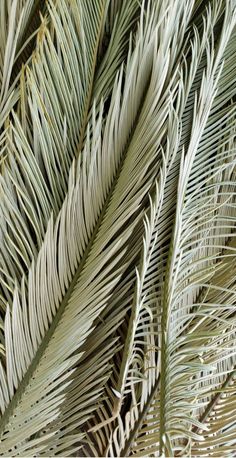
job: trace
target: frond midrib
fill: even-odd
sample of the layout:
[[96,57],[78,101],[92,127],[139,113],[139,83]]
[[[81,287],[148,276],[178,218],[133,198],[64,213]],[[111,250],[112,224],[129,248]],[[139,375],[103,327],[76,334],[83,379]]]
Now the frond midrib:
[[103,1],[103,6],[102,13],[100,16],[100,21],[98,29],[97,37],[96,42],[94,49],[93,60],[91,72],[91,76],[89,84],[89,86],[86,97],[86,101],[84,107],[84,114],[81,127],[80,134],[80,139],[78,145],[76,149],[76,158],[79,155],[83,146],[85,138],[85,134],[86,128],[88,122],[88,118],[89,110],[91,105],[91,101],[93,93],[93,88],[94,84],[95,74],[96,67],[98,55],[98,49],[102,30],[104,17],[106,9],[106,0]]
[[[204,424],[209,417],[217,404],[221,398],[222,394],[224,394],[224,390],[229,386],[231,382],[234,378],[236,374],[236,367],[234,367],[232,371],[229,373],[227,377],[219,388],[217,388],[217,392],[211,400],[210,400],[201,416],[200,415],[199,422]],[[199,427],[195,426],[193,429],[193,432],[196,433],[199,431]]]

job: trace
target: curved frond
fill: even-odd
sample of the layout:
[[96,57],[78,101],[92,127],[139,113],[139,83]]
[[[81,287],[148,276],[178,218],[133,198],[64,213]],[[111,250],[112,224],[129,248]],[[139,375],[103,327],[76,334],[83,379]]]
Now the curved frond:
[[[14,295],[12,315],[8,307],[5,323],[7,372],[2,374],[2,399],[6,400],[2,407],[3,415],[1,423],[2,437],[1,452],[5,454],[17,444],[16,453],[21,453],[35,448],[39,442],[43,448],[42,438],[34,439],[26,443],[24,441],[41,429],[42,414],[44,419],[44,424],[52,422],[57,414],[62,398],[61,392],[67,385],[70,374],[67,369],[77,363],[81,355],[78,351],[92,331],[94,321],[105,306],[126,265],[118,264],[125,251],[125,245],[142,214],[135,216],[143,198],[150,188],[155,170],[152,166],[157,159],[158,148],[152,137],[144,136],[143,148],[140,148],[138,157],[134,142],[140,142],[140,128],[134,131],[138,133],[128,142],[131,131],[135,124],[142,125],[152,96],[152,84],[146,96],[147,100],[140,114],[139,110],[151,72],[155,35],[147,28],[146,41],[140,40],[140,45],[131,57],[121,100],[122,72],[116,83],[107,121],[102,140],[101,141],[102,111],[97,121],[93,120],[91,143],[89,130],[84,151],[76,167],[72,165],[68,193],[55,224],[50,220],[45,239],[36,262],[30,268],[27,289],[23,278],[21,285],[21,289],[17,288]],[[134,97],[134,89],[137,106],[127,113],[126,100]],[[42,409],[46,395],[48,397],[47,412]],[[14,440],[11,433],[15,428],[20,434]],[[75,318],[80,313],[80,327],[78,328]],[[62,354],[59,349],[64,338],[65,346]],[[130,91],[130,77],[136,82]],[[34,421],[29,423],[26,418],[34,416]],[[16,326],[20,332],[17,336],[13,331]],[[68,342],[66,329],[70,332],[71,338]],[[122,140],[116,134],[122,130]],[[22,352],[23,358],[18,358],[20,348]],[[45,288],[38,287],[42,281]],[[53,368],[56,360],[57,371]],[[44,373],[45,383],[41,384]],[[117,217],[114,225],[114,213]],[[128,219],[131,223],[126,227]],[[139,181],[135,180],[138,173]]]
[[[31,42],[36,32],[39,25],[39,15],[34,16],[36,11],[40,6],[41,1],[25,0],[3,0],[0,5],[0,16],[1,20],[0,35],[0,84],[1,88],[0,93],[0,128],[1,130],[10,112],[20,97],[19,85],[20,71],[20,63],[27,60],[27,45]],[[33,25],[29,26],[32,16],[36,17]],[[1,150],[1,157],[3,153]]]
[[[26,272],[32,260],[42,243],[51,211],[58,214],[66,193],[69,170],[73,157],[78,155],[83,144],[87,124],[92,115],[92,101],[96,99],[98,111],[100,101],[111,93],[117,71],[122,63],[127,40],[127,35],[139,6],[136,2],[130,2],[124,5],[117,19],[116,26],[113,31],[108,52],[97,68],[97,55],[103,19],[106,9],[105,1],[96,2],[96,15],[92,15],[91,10],[79,2],[71,9],[66,1],[62,1],[54,7],[53,2],[49,3],[50,18],[42,22],[37,39],[38,45],[28,68],[22,70],[19,109],[19,118],[14,115],[14,122],[9,128],[4,153],[9,160],[5,165],[2,186],[3,197],[1,204],[6,226],[2,232],[1,258],[2,293],[2,307],[5,308],[5,301],[12,302],[12,294],[15,278],[20,279],[21,275]],[[17,236],[18,226],[23,234],[21,245]],[[43,200],[44,204],[43,208],[38,207],[39,195]],[[7,278],[8,287],[4,287]],[[36,171],[31,175],[31,170]],[[68,67],[68,73],[64,70]]]
[[[2,235],[3,239],[2,258],[9,270],[1,269],[7,277],[12,277],[11,289],[16,278],[20,280],[21,276],[29,265],[37,251],[36,245],[40,246],[52,211],[58,214],[67,190],[67,183],[71,162],[82,146],[86,125],[96,64],[96,58],[102,19],[105,9],[105,0],[97,1],[93,16],[86,5],[74,2],[73,7],[65,1],[58,3],[56,8],[53,2],[49,2],[50,30],[45,19],[42,23],[37,38],[37,48],[30,67],[22,70],[21,89],[20,120],[14,115],[14,123],[8,134],[8,151],[9,164],[5,165],[2,181],[3,197],[1,204],[8,225]],[[17,220],[12,218],[12,210],[8,202],[8,195],[14,207],[14,212],[25,238],[31,241],[27,246],[23,241],[24,249],[20,258],[18,241],[12,232]],[[39,195],[44,199],[44,207],[41,211],[38,207]],[[5,296],[11,303],[11,295],[4,289]],[[27,258],[23,255],[25,251],[29,252]],[[30,170],[36,171],[33,175]]]
[[5,456],[151,456],[233,456],[236,447],[235,402],[236,342],[235,337],[236,260],[235,215],[236,177],[236,97],[236,6],[234,0],[156,0],[95,0],[92,7],[88,0],[59,1],[3,0],[1,4],[0,59],[0,111],[1,185],[0,208],[0,455]]

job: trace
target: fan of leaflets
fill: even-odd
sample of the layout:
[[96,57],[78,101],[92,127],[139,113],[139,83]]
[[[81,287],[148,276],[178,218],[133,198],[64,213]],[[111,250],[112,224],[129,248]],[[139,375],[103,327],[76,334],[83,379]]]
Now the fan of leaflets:
[[72,0],[1,0],[0,5],[0,267],[0,456],[48,456],[233,457],[236,449],[236,325],[235,321],[236,279],[236,6],[235,0]]

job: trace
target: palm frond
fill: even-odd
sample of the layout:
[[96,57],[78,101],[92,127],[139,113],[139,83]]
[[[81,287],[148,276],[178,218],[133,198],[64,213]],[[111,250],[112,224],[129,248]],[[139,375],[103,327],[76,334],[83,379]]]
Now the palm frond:
[[[74,156],[78,155],[82,146],[87,123],[92,114],[91,110],[92,100],[96,98],[98,110],[101,97],[108,97],[114,83],[115,75],[122,61],[127,33],[137,10],[137,4],[132,2],[123,7],[112,36],[108,52],[100,64],[99,69],[95,72],[98,45],[100,38],[102,18],[106,11],[105,2],[99,1],[96,6],[97,16],[91,16],[91,11],[78,3],[72,10],[66,2],[61,2],[56,8],[51,2],[49,23],[53,26],[53,35],[47,27],[47,23],[43,21],[38,37],[38,44],[35,55],[27,71],[23,70],[21,79],[20,122],[14,114],[14,119],[5,149],[5,153],[9,159],[9,166],[6,164],[2,181],[3,198],[1,204],[7,224],[2,233],[2,263],[1,268],[3,285],[2,298],[2,308],[6,301],[12,302],[12,292],[16,278],[20,280],[42,243],[51,212],[58,213],[67,190],[67,183],[70,166]],[[23,248],[12,230],[16,225],[16,220],[24,235],[23,240],[30,241],[27,245],[23,242]],[[37,196],[42,196],[44,204],[43,208],[39,208]],[[52,62],[51,69],[48,68],[48,61]],[[51,106],[57,107],[57,111],[52,111]],[[8,277],[8,288],[4,286]],[[68,70],[68,75],[64,70],[65,65]],[[25,72],[27,77],[27,82],[25,82]],[[33,175],[30,170],[36,171]]]
[[[26,69],[27,85],[22,77],[21,124],[14,115],[15,122],[8,142],[10,150],[8,154],[10,165],[6,167],[2,181],[3,191],[6,197],[2,202],[2,206],[10,225],[3,233],[3,260],[13,256],[11,270],[6,272],[2,269],[6,276],[12,276],[12,283],[24,273],[35,253],[35,242],[40,246],[42,242],[52,209],[57,215],[67,191],[67,180],[70,166],[74,156],[78,153],[82,145],[86,124],[96,63],[96,57],[103,11],[105,7],[105,0],[96,3],[96,13],[92,17],[90,12],[75,3],[72,9],[65,0],[54,7],[53,2],[49,2],[52,31],[50,32],[44,20],[39,33],[37,50],[30,69]],[[24,232],[25,238],[30,240],[27,251],[30,249],[29,258],[19,259],[18,244],[11,232],[11,227],[15,225],[15,220],[11,220],[12,211],[9,207],[7,194],[13,203],[14,207],[14,212]],[[40,194],[44,200],[43,214],[38,208],[38,198]],[[34,228],[36,241],[29,235]],[[51,111],[52,104],[57,107],[57,111]],[[68,70],[68,74],[63,71],[64,65]],[[50,60],[53,65],[49,69],[48,64]],[[8,301],[11,296],[5,291]],[[36,175],[31,173],[30,169],[35,171]],[[9,231],[8,241],[5,235]],[[12,170],[16,171],[12,177]],[[34,127],[32,136],[31,127]],[[28,164],[25,168],[25,159]],[[81,22],[84,24],[80,30]],[[9,254],[4,255],[4,251]]]
[[[69,184],[69,191],[55,225],[50,220],[45,240],[39,253],[37,263],[33,262],[29,273],[27,293],[23,279],[20,290],[16,289],[14,296],[12,318],[8,307],[5,324],[6,346],[6,376],[2,375],[2,397],[6,402],[2,405],[3,415],[1,425],[3,435],[2,452],[7,453],[13,447],[11,430],[17,429],[25,416],[25,426],[19,429],[17,453],[22,453],[36,446],[39,441],[43,448],[42,439],[34,439],[25,444],[24,441],[41,429],[42,414],[46,425],[52,421],[62,400],[61,392],[70,374],[67,369],[79,361],[80,355],[77,351],[88,337],[92,330],[93,322],[104,307],[125,266],[116,266],[123,255],[125,244],[137,222],[135,214],[151,184],[155,168],[151,167],[157,156],[158,149],[155,144],[146,152],[150,140],[148,136],[135,161],[136,149],[126,144],[132,128],[137,119],[139,103],[127,113],[126,102],[127,98],[133,97],[133,91],[136,87],[136,101],[142,102],[145,87],[150,76],[152,51],[155,42],[148,26],[147,31],[147,44],[140,55],[138,48],[131,58],[125,81],[122,104],[120,99],[122,75],[117,80],[102,143],[101,141],[102,113],[93,123],[91,145],[89,130],[83,154],[76,167],[72,166]],[[78,298],[84,318],[84,331],[82,331],[82,316],[80,313],[80,327],[72,325],[79,311]],[[61,338],[67,341],[63,354],[59,355],[55,353],[55,349],[60,347]],[[45,396],[48,396],[47,411],[41,411],[40,405],[45,404]],[[35,417],[30,429],[27,419],[29,415]],[[68,346],[66,328],[71,335],[71,345]],[[137,82],[130,93],[130,78]],[[43,385],[41,376],[46,370],[48,374]],[[123,133],[122,141],[116,136],[120,128]],[[44,289],[38,287],[43,273]],[[146,108],[144,104],[140,122],[146,114]],[[13,331],[17,325],[20,332],[18,336]],[[88,202],[94,202],[94,208],[88,208]],[[18,358],[20,348],[25,357]],[[57,360],[57,371],[52,367]],[[81,232],[76,230],[80,221]],[[103,283],[104,298],[100,290]],[[137,173],[141,180],[135,181]],[[116,224],[114,225],[114,215],[116,213]],[[29,398],[29,403],[25,401],[25,397]],[[10,431],[7,425],[11,421]],[[127,219],[130,223],[126,229]],[[6,379],[8,388],[6,392]]]
[[[2,0],[0,7],[1,26],[0,39],[0,83],[1,87],[0,96],[0,130],[7,121],[7,118],[11,110],[19,99],[20,95],[18,81],[19,83],[20,72],[19,70],[20,64],[28,59],[27,50],[27,46],[32,40],[36,32],[39,25],[37,19],[34,24],[29,27],[30,22],[35,12],[40,5],[40,1],[26,0],[16,0],[12,1],[6,0]],[[16,70],[18,66],[18,72]]]
[[[167,454],[172,455],[174,450],[178,450],[178,437],[187,438],[189,442],[193,435],[189,427],[195,423],[193,415],[197,406],[197,389],[189,389],[189,396],[186,395],[186,383],[198,378],[202,371],[208,373],[210,379],[213,361],[209,366],[198,361],[196,354],[196,333],[180,336],[180,330],[188,316],[189,290],[192,298],[211,276],[212,269],[214,269],[214,259],[219,247],[214,242],[214,234],[212,229],[210,239],[203,237],[208,234],[210,221],[214,231],[214,216],[211,210],[211,199],[214,200],[215,194],[218,190],[218,185],[211,184],[215,166],[216,173],[225,168],[233,166],[234,162],[224,165],[212,164],[210,173],[200,176],[195,184],[193,177],[195,168],[194,164],[196,159],[196,167],[203,169],[207,154],[196,156],[196,151],[204,128],[209,115],[211,104],[215,96],[215,86],[218,80],[218,68],[228,40],[235,23],[235,18],[230,8],[226,11],[224,32],[220,40],[217,54],[209,55],[206,76],[202,81],[199,95],[196,99],[193,117],[193,124],[188,149],[181,162],[179,178],[176,214],[167,267],[167,275],[165,280],[162,307],[162,336],[160,406],[160,451],[165,450]],[[202,242],[195,247],[193,233],[200,224],[204,231]],[[196,212],[202,195],[203,200],[207,195],[207,209],[203,207],[204,219]],[[203,331],[200,349],[207,353],[207,345],[209,341],[208,331]],[[181,408],[183,423],[177,423],[178,413]],[[227,321],[222,326],[225,330],[233,324]],[[186,238],[189,240],[187,252],[184,247]],[[194,203],[194,196],[198,195],[196,209]],[[172,407],[171,399],[175,399],[175,411]],[[214,249],[215,253],[208,253],[208,247]],[[171,361],[173,357],[173,372],[171,372]],[[188,345],[185,355],[185,338]],[[178,350],[178,338],[180,338],[180,350]],[[197,137],[194,132],[195,128],[198,132]],[[222,348],[222,360],[225,352]],[[216,207],[214,202],[214,214],[216,211]],[[186,413],[183,417],[183,408]],[[204,156],[203,163],[200,159]]]
[[[127,417],[127,421],[126,428],[123,424],[121,419],[120,419],[117,427],[114,423],[114,443],[112,440],[110,452],[109,456],[126,456],[126,455],[130,449],[130,447],[138,434],[143,422],[147,421],[150,426],[142,428],[140,432],[141,443],[139,444],[138,448],[132,447],[133,454],[138,454],[138,449],[142,456],[143,456],[141,451],[143,446],[143,452],[145,456],[148,450],[152,453],[156,453],[159,449],[159,441],[157,436],[157,432],[160,428],[160,419],[157,418],[157,413],[160,408],[160,395],[158,395],[158,390],[160,383],[159,379],[158,374],[153,375],[156,369],[153,371],[151,370],[144,373],[148,375],[148,380],[143,381],[144,388],[143,393],[143,398],[139,401],[138,402],[137,393],[134,397],[133,402],[133,414],[129,410]],[[183,101],[182,108],[180,103],[177,105],[183,109],[181,110],[185,109],[185,105],[187,102],[187,107],[189,106],[189,102],[191,99],[191,86],[195,81],[198,69],[196,62],[201,63],[202,55],[204,59],[206,57],[202,54],[205,47],[204,41],[199,41],[198,37],[196,37],[196,44],[198,44],[193,52],[197,54],[198,52],[198,61],[195,57],[192,61],[196,65],[192,69],[188,74],[192,75],[192,80],[186,81],[184,95],[185,93],[185,104]],[[228,146],[229,145],[234,134],[230,129],[234,122],[234,110],[230,106],[226,111],[222,110],[222,115],[225,111],[225,119],[231,119],[231,122],[225,128],[225,135],[229,135],[228,136],[226,141]],[[157,301],[155,293],[153,294],[153,285],[157,280],[160,286],[161,278],[157,276],[155,282],[153,272],[150,276],[149,284],[147,283],[150,292],[147,294],[150,299],[146,304],[151,305],[153,300]],[[216,23],[219,13],[219,9],[212,12],[214,19],[212,22],[212,17],[208,14],[208,24],[205,28],[204,34],[206,40],[209,35],[210,37],[209,31],[214,23]],[[170,166],[170,171],[167,177],[167,187],[169,182],[173,181],[173,170],[176,170],[176,166],[178,159],[179,161],[180,154],[175,154],[173,163]],[[163,265],[163,258],[160,258],[160,244],[158,247],[158,239],[161,235],[157,235],[156,246],[156,250],[153,254],[158,253],[159,257],[159,263],[161,267],[165,266],[165,262]],[[127,367],[130,355],[127,358],[127,354],[124,350],[124,356],[125,366],[121,364],[121,380],[124,373],[122,368]],[[229,228],[229,233],[227,230],[226,235],[220,243],[224,243],[230,236],[232,230],[235,224],[231,224]],[[227,65],[228,61],[226,60],[225,64],[220,77],[220,81],[223,81],[224,75],[227,71]],[[137,309],[134,308],[135,311],[140,320],[142,318],[141,324],[145,327],[146,322],[144,318],[138,313]],[[165,205],[165,200],[164,198],[163,209],[163,219],[168,215],[168,211]],[[132,319],[135,317],[131,315],[130,325],[133,330],[136,325],[136,321]],[[166,228],[170,229],[171,225],[170,225],[173,213],[173,208],[172,206],[169,223],[169,228],[168,223],[166,220]],[[183,128],[180,144],[179,151],[181,152],[183,138],[186,134]],[[149,412],[149,407],[153,401],[155,407],[151,408],[151,412],[154,408],[154,415],[152,416]],[[221,99],[220,90],[215,99],[215,104]],[[156,231],[161,227],[160,222],[160,214],[159,216]],[[214,108],[211,111],[215,123],[216,117]],[[212,140],[212,144],[216,144],[216,140],[217,136],[215,135]],[[107,441],[111,432],[107,426]],[[224,118],[218,112],[218,119],[221,119],[221,123]],[[120,394],[117,400],[117,404],[120,405],[121,401]],[[130,338],[130,334],[126,334],[128,335],[127,339],[131,345]],[[156,363],[154,355],[154,368],[159,365]],[[206,133],[209,139],[209,131],[210,130],[206,129]],[[225,159],[229,153],[227,148],[227,153],[225,150]],[[209,161],[209,165],[212,169],[212,161],[213,160]],[[229,90],[231,91],[233,87],[232,84],[232,79],[231,84]],[[154,264],[154,259],[152,268],[155,275]],[[229,169],[232,168],[234,163],[230,163],[233,165],[229,165]],[[156,304],[155,301],[153,306],[156,311]],[[140,362],[143,364],[143,354]],[[232,46],[231,41],[229,38],[229,45]],[[156,318],[158,324],[159,313]],[[224,135],[223,130],[221,132],[222,138]],[[222,156],[219,163],[222,165]],[[214,97],[212,97],[213,105],[214,106]],[[168,205],[170,205],[170,199],[168,199]],[[159,239],[163,244],[163,238]],[[135,380],[134,374],[131,380]],[[233,149],[231,158],[233,159]],[[199,240],[199,233],[198,236],[196,240]],[[196,295],[194,292],[193,300]],[[229,192],[232,193],[232,187]],[[223,206],[219,204],[219,208]],[[148,335],[150,337],[150,329]],[[184,194],[180,193],[181,197]],[[163,235],[166,236],[165,231]],[[136,347],[131,346],[132,349]],[[111,420],[115,418],[110,417]],[[226,49],[229,49],[228,45]],[[204,139],[204,133],[202,138]],[[224,137],[223,146],[225,140]],[[204,140],[202,142],[204,146]],[[175,181],[175,187],[177,184]],[[164,195],[165,197],[166,193],[165,191]],[[150,282],[152,277],[152,283]],[[139,339],[137,343],[140,343]],[[132,414],[134,419],[132,420]],[[150,433],[151,430],[154,433]],[[230,35],[229,32],[228,39]],[[190,90],[190,95],[188,95]],[[204,154],[206,151],[204,149]],[[147,434],[148,430],[150,432]],[[227,178],[230,180],[230,177]],[[216,207],[213,208],[216,210]],[[160,275],[160,272],[157,273]],[[172,127],[172,131],[174,130]],[[234,148],[232,144],[232,148]],[[227,44],[227,37],[226,42]],[[222,221],[222,214],[221,219]],[[155,356],[155,349],[154,354]],[[158,349],[158,343],[157,346]]]
[[170,0],[144,1],[95,0],[92,10],[89,0],[58,1],[4,0],[0,7],[2,26],[0,52],[1,87],[0,106],[1,189],[0,204],[0,266],[1,278],[0,301],[0,452],[2,456],[233,456],[236,447],[235,404],[236,343],[235,338],[235,251],[235,184],[236,8],[234,0]]

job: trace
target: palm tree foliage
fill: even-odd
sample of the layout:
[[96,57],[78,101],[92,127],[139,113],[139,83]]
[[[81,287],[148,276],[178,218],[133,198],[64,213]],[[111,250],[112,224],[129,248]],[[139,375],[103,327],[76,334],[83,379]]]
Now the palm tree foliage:
[[236,446],[235,343],[236,255],[235,233],[236,157],[236,5],[234,0],[93,0],[50,0],[46,3],[32,0],[1,0],[0,5],[0,134],[1,158],[0,355],[0,452],[2,456],[233,456]]

